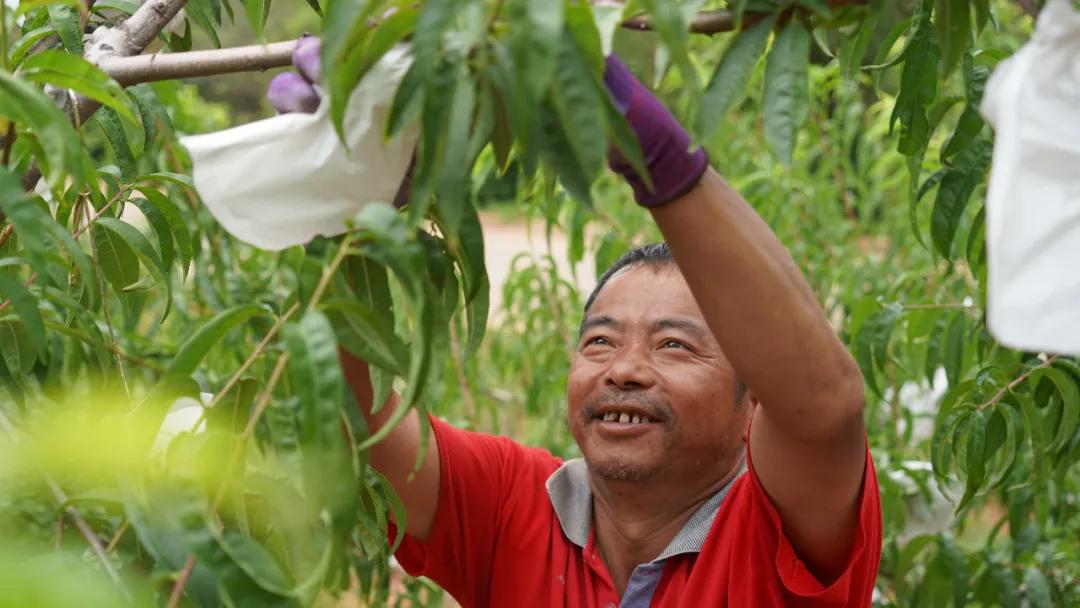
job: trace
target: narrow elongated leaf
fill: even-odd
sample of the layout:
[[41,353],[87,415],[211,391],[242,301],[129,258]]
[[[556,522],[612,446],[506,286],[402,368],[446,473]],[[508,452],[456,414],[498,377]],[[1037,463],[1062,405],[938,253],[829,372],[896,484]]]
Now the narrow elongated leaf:
[[167,219],[161,211],[146,199],[140,198],[132,198],[131,202],[137,206],[143,214],[154,233],[158,244],[157,250],[166,269],[170,268],[174,260],[174,248],[171,228]]
[[956,129],[942,148],[941,157],[943,162],[951,158],[970,144],[982,133],[985,123],[980,113],[979,108],[989,73],[989,68],[974,65],[974,61],[970,54],[965,54],[963,61],[963,68],[965,84],[965,108],[957,123]]
[[71,7],[52,3],[47,10],[52,24],[60,38],[65,48],[68,52],[77,56],[81,56],[83,52],[83,41],[79,14]]
[[84,181],[82,145],[64,113],[45,95],[25,81],[5,71],[0,70],[0,113],[7,116],[30,131],[41,145],[44,154],[39,160],[43,173],[48,179],[50,186],[56,187],[65,179],[72,178],[76,185]]
[[270,6],[270,0],[243,0],[244,9],[249,23],[256,38],[261,40],[263,37],[263,29]]
[[915,30],[903,54],[904,64],[901,75],[900,88],[890,120],[890,129],[898,120],[901,128],[898,151],[907,156],[915,155],[925,149],[931,132],[927,109],[936,98],[937,90],[937,69],[940,57],[939,45],[931,30],[932,24],[930,16],[931,0],[923,0],[915,21]]
[[963,371],[962,367],[966,329],[966,320],[963,311],[955,314],[949,324],[945,334],[943,364],[950,387],[955,387],[959,382]]
[[942,57],[941,68],[943,77],[947,77],[955,69],[964,53],[971,44],[971,10],[968,0],[936,0],[935,17]]
[[36,352],[44,352],[46,347],[46,339],[45,328],[36,298],[27,290],[15,276],[4,272],[0,272],[0,296],[11,301],[12,306],[21,319]]
[[[161,317],[161,322],[166,318],[171,308],[172,296],[172,287],[167,268],[162,262],[159,256],[145,236],[132,226],[114,218],[102,217],[95,220],[95,228],[101,227],[119,238],[126,243],[146,268],[164,294],[165,305]],[[115,240],[110,241],[115,247]]]
[[947,259],[952,259],[952,244],[969,201],[975,189],[982,181],[989,167],[992,153],[992,143],[987,137],[981,137],[964,148],[956,158],[955,166],[947,170],[940,183],[931,217],[931,234],[935,247],[939,253]]
[[104,277],[118,293],[137,281],[139,277],[139,264],[137,256],[129,244],[112,231],[107,230],[96,220],[94,225],[91,229],[95,254],[99,266]]
[[792,163],[798,131],[809,115],[808,61],[810,46],[810,35],[800,20],[793,20],[786,25],[777,36],[766,60],[763,106],[763,120],[766,143],[783,164]]
[[642,0],[641,5],[645,7],[651,15],[653,26],[668,51],[669,55],[679,67],[681,75],[685,82],[695,91],[698,87],[697,75],[687,52],[687,45],[689,26],[681,3],[664,0]]
[[765,51],[770,33],[775,25],[777,17],[773,15],[736,35],[724,53],[713,74],[701,98],[696,124],[696,131],[699,138],[706,140],[712,136],[729,110],[741,100],[754,68]]
[[126,132],[117,114],[109,108],[103,107],[95,115],[95,119],[101,128],[113,152],[117,163],[125,180],[131,180],[136,174],[135,159],[128,141]]
[[464,63],[459,65],[458,79],[454,86],[454,93],[448,101],[450,105],[445,146],[445,157],[438,185],[438,206],[440,217],[444,220],[448,235],[452,240],[456,240],[464,214],[464,208],[472,204],[466,199],[467,189],[470,178],[470,170],[475,160],[469,149],[469,141],[476,101],[476,84]]
[[408,364],[408,351],[406,346],[394,332],[392,313],[388,319],[379,315],[374,309],[360,301],[345,299],[328,300],[323,306],[341,344],[360,359],[398,375],[404,374]]
[[216,343],[229,331],[257,315],[265,315],[270,313],[267,309],[258,305],[251,304],[240,306],[221,312],[201,326],[179,347],[175,356],[166,369],[165,374],[169,376],[189,376],[194,372],[199,363]]
[[559,60],[551,93],[551,101],[572,157],[567,161],[575,164],[590,184],[602,168],[607,154],[607,143],[604,118],[601,112],[603,100],[594,83],[594,76],[586,59],[570,37],[566,35],[560,48]]
[[1026,597],[1031,608],[1049,608],[1052,606],[1050,586],[1045,574],[1037,568],[1033,567],[1029,567],[1024,572],[1024,588],[1026,592]]
[[998,596],[1001,602],[1002,608],[1020,608],[1020,599],[1019,590],[1015,576],[1009,567],[997,561],[991,561],[989,566],[990,570],[990,574],[998,589]]
[[252,538],[236,530],[227,529],[214,532],[214,538],[228,557],[260,587],[265,590],[281,596],[291,595],[295,583],[268,550]]
[[881,4],[871,7],[870,12],[863,20],[854,36],[850,36],[841,44],[839,55],[841,70],[845,80],[855,80],[861,72],[862,61],[877,28],[881,14]]
[[562,38],[564,15],[564,3],[532,0],[508,0],[505,7],[508,31],[507,47],[509,51],[513,87],[509,90],[514,108],[515,129],[524,146],[529,147],[539,109],[538,100],[542,99],[553,80]]
[[65,52],[48,50],[30,57],[22,65],[21,76],[29,81],[41,84],[50,84],[60,87],[70,89],[97,101],[116,112],[121,117],[135,125],[136,120],[134,115],[124,102],[124,92],[118,83],[110,78],[106,73],[80,56]]
[[877,382],[877,375],[879,371],[883,371],[888,361],[888,346],[898,319],[902,312],[901,308],[897,306],[887,306],[862,323],[855,340],[855,354],[868,387],[876,394],[880,396],[882,392]]
[[9,64],[16,68],[29,52],[40,41],[51,35],[55,34],[55,29],[51,24],[47,26],[37,28],[27,32],[12,45],[9,55]]
[[176,253],[179,258],[184,277],[186,277],[193,254],[193,247],[191,237],[185,219],[176,206],[166,195],[154,188],[146,186],[138,186],[137,190],[142,193],[146,200],[158,210],[168,223],[175,247]]
[[12,376],[24,375],[30,372],[38,355],[29,332],[23,323],[16,319],[6,318],[0,320],[0,356]]
[[[960,512],[975,495],[982,485],[985,478],[987,451],[987,423],[985,415],[980,411],[975,411],[967,419],[966,472],[967,476],[964,494],[956,508],[956,512]],[[961,601],[956,605],[964,605]]]
[[1062,403],[1062,415],[1051,444],[1052,449],[1058,450],[1064,447],[1077,429],[1077,424],[1080,419],[1080,391],[1074,378],[1063,370],[1052,367],[1044,367],[1034,371],[1029,378],[1029,382],[1032,387],[1037,387],[1043,379],[1051,382]]

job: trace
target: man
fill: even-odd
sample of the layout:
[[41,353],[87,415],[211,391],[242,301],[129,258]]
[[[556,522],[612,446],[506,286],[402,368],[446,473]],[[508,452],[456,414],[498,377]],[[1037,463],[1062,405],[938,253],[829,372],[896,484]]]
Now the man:
[[[650,189],[620,157],[611,166],[631,184],[638,203],[648,208],[668,243],[632,250],[605,273],[587,303],[568,380],[569,427],[585,458],[568,462],[501,437],[463,431],[433,417],[425,420],[412,411],[385,441],[371,448],[370,463],[388,478],[406,506],[406,536],[396,556],[409,574],[431,577],[465,606],[869,606],[881,545],[880,503],[863,424],[863,384],[859,369],[835,335],[794,261],[754,210],[710,167],[702,150],[691,151],[689,136],[655,97],[616,58],[609,58],[605,78],[610,93],[639,138],[654,187]],[[398,396],[371,415],[372,390],[366,364],[343,351],[344,371],[372,430],[381,427],[399,406]],[[275,106],[292,94],[313,95],[309,84],[290,74],[273,84]],[[420,444],[421,424],[433,427],[433,443],[417,472],[413,467]]]

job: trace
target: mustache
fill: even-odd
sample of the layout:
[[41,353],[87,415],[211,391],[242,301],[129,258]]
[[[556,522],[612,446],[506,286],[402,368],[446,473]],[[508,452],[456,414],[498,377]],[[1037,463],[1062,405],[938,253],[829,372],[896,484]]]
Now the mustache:
[[582,417],[587,421],[597,418],[599,409],[602,405],[621,406],[631,406],[645,412],[648,417],[658,421],[671,421],[674,417],[673,408],[668,404],[645,393],[638,393],[619,391],[607,390],[599,395],[587,401],[582,407]]

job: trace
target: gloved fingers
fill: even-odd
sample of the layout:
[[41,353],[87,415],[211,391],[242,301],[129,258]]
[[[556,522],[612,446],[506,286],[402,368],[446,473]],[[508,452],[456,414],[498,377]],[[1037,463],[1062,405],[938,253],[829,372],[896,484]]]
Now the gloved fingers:
[[320,60],[321,41],[318,37],[305,35],[298,41],[292,56],[292,63],[303,77],[310,83],[315,84],[322,82],[321,58]]
[[320,104],[320,98],[318,93],[310,82],[298,74],[291,72],[286,72],[273,77],[268,89],[267,96],[275,109],[280,113],[300,112],[305,113],[314,113]]

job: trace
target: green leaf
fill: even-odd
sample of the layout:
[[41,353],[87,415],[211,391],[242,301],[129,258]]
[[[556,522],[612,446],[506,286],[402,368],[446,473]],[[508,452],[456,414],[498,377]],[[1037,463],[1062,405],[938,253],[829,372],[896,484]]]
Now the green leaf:
[[927,109],[937,96],[937,69],[940,57],[940,53],[936,38],[931,34],[930,0],[924,0],[918,13],[914,32],[903,54],[904,64],[901,75],[900,88],[890,120],[890,130],[898,120],[901,127],[898,151],[907,156],[913,156],[926,148],[931,132]]
[[208,353],[213,346],[230,330],[244,323],[255,316],[269,314],[268,310],[262,306],[251,304],[235,307],[219,313],[200,327],[186,340],[179,347],[176,354],[165,370],[165,376],[185,377],[189,376],[194,372],[199,363]]
[[286,572],[268,550],[251,537],[231,528],[223,530],[214,530],[214,538],[227,556],[262,589],[281,596],[291,595],[294,583]]
[[12,45],[9,54],[9,64],[13,67],[17,67],[30,51],[40,41],[55,33],[55,28],[49,24],[48,26],[40,27],[27,32]]
[[[186,221],[176,206],[167,196],[156,189],[148,186],[138,186],[136,188],[150,204],[158,210],[168,223],[178,257],[180,261],[183,274],[186,278],[193,254],[193,248],[191,236],[188,230]],[[152,176],[144,176],[144,180]]]
[[[331,0],[327,4],[324,30],[321,37],[321,64],[332,68],[324,70],[325,85],[330,95],[331,117],[339,136],[343,138],[343,124],[348,101],[353,90],[363,77],[393,45],[401,41],[416,29],[419,14],[416,6],[403,0],[396,0],[388,6],[374,2],[357,2],[349,0]],[[390,119],[387,126],[388,133],[396,133],[402,125]],[[381,7],[387,11],[382,17],[375,15],[373,11]],[[395,98],[395,105],[405,83],[403,81]],[[371,21],[378,23],[373,29]],[[415,61],[410,74],[416,66]]]
[[445,223],[447,236],[453,240],[457,239],[465,208],[471,204],[467,199],[467,191],[470,180],[470,170],[476,158],[470,154],[469,145],[470,133],[473,127],[473,117],[476,106],[476,84],[465,64],[459,64],[457,80],[454,86],[454,92],[449,101],[449,110],[443,164],[438,186],[438,207],[440,215]]
[[34,351],[41,353],[46,351],[46,342],[45,327],[38,306],[37,300],[22,284],[15,275],[0,271],[0,296],[11,301],[11,305],[19,316],[29,336]]
[[996,560],[991,560],[989,564],[990,575],[996,584],[999,598],[1002,608],[1020,608],[1020,598],[1019,591],[1015,576],[1009,567]]
[[1031,608],[1051,608],[1052,604],[1050,586],[1048,579],[1037,567],[1029,567],[1024,572],[1024,581],[1025,595]]
[[945,338],[943,363],[950,388],[959,385],[963,372],[962,364],[964,353],[964,345],[966,330],[966,319],[963,312],[959,312],[954,315],[947,328]]
[[943,147],[941,153],[942,162],[950,159],[974,141],[982,133],[985,122],[980,113],[979,108],[989,73],[989,69],[984,67],[976,67],[970,54],[965,54],[963,60],[963,68],[965,84],[965,93],[966,103],[963,112],[959,118],[955,130]]
[[863,20],[854,36],[847,37],[841,45],[839,53],[841,72],[846,80],[853,81],[860,75],[862,62],[871,41],[874,37],[881,15],[881,4],[870,7],[870,12]]
[[1036,388],[1042,380],[1047,380],[1052,383],[1062,403],[1062,415],[1055,436],[1050,445],[1052,449],[1059,450],[1066,446],[1077,428],[1077,424],[1080,419],[1080,391],[1074,378],[1063,370],[1052,367],[1045,367],[1034,370],[1029,378],[1029,385]]
[[[171,309],[172,297],[172,287],[167,268],[162,262],[160,258],[147,238],[134,227],[115,218],[101,217],[94,222],[95,229],[100,227],[113,234],[129,246],[132,251],[147,269],[160,289],[164,289],[164,308],[160,321],[164,321]],[[109,240],[115,246],[115,240]],[[137,279],[138,266],[135,270]]]
[[888,346],[897,321],[902,313],[902,308],[891,304],[879,311],[862,323],[858,331],[855,341],[855,355],[868,387],[876,394],[882,396],[882,391],[877,382],[877,371],[884,371],[888,358]]
[[[687,52],[689,25],[680,3],[663,0],[641,0],[641,5],[645,7],[652,17],[652,24],[671,57],[679,67],[681,75],[685,83],[693,90],[698,90],[697,74]],[[809,36],[807,36],[807,52],[809,49]]]
[[271,4],[269,0],[243,0],[244,10],[256,39],[263,40],[263,29]]
[[81,56],[83,52],[83,41],[79,14],[73,7],[56,4],[51,4],[47,8],[50,20],[60,38],[63,45],[68,52],[77,56]]
[[792,162],[798,132],[809,114],[808,63],[810,44],[810,34],[800,20],[793,20],[786,25],[777,36],[766,60],[764,93],[762,115],[766,142],[781,162],[788,166]]
[[78,186],[85,181],[86,175],[83,169],[83,147],[66,116],[48,97],[25,81],[16,77],[5,71],[0,70],[0,114],[5,115],[28,130],[40,144],[43,151],[39,164],[51,187],[58,187],[69,178]]
[[541,109],[541,130],[543,134],[542,149],[544,158],[556,171],[562,184],[570,194],[583,204],[592,207],[592,201],[590,192],[591,184],[591,177],[585,173],[584,168],[577,162],[563,126],[559,119],[558,113],[548,104],[544,104]]
[[25,326],[21,321],[14,319],[0,319],[0,353],[9,373],[14,376],[25,375],[31,371],[38,354],[34,347],[33,339]]
[[[987,451],[987,421],[984,413],[976,409],[967,419],[966,471],[967,475],[965,491],[955,510],[958,514],[976,494],[982,485],[985,478]],[[959,607],[964,602],[956,602]]]
[[408,366],[408,349],[394,331],[392,311],[388,318],[361,301],[345,299],[327,300],[322,306],[336,331],[336,336],[343,346],[360,359],[398,375],[403,375]]
[[935,19],[942,56],[941,69],[943,78],[947,78],[957,65],[971,43],[971,10],[968,0],[935,0]]
[[106,229],[99,221],[95,221],[91,230],[95,255],[98,264],[104,277],[118,293],[137,281],[139,277],[139,264],[138,257],[127,242],[112,231]]
[[102,107],[95,115],[94,119],[101,128],[112,150],[124,180],[130,180],[135,176],[137,171],[134,156],[132,152],[123,126],[117,114],[107,107]]
[[185,12],[190,21],[194,22],[210,39],[215,47],[221,48],[222,44],[218,31],[218,25],[220,25],[220,10],[215,10],[210,0],[189,0],[185,6]]
[[135,125],[136,120],[134,115],[124,102],[124,93],[120,85],[101,70],[80,56],[53,50],[47,50],[30,57],[24,62],[21,69],[21,76],[27,80],[41,84],[50,84],[60,87],[70,89],[96,101],[113,110],[121,117]]
[[167,111],[152,87],[144,83],[127,88],[136,103],[143,129],[144,141],[144,150],[150,148],[159,130],[169,135],[173,135],[173,127]]
[[515,130],[523,146],[530,146],[539,109],[539,101],[543,99],[554,78],[558,55],[563,44],[564,2],[541,0],[508,0],[505,9],[508,33],[507,47],[509,51],[512,81],[512,88],[506,90],[514,107]]
[[159,209],[147,200],[142,198],[133,198],[129,201],[136,205],[142,213],[155,234],[158,252],[161,258],[163,266],[167,269],[171,267],[174,260],[174,248],[171,228],[167,219]]
[[754,68],[765,51],[769,36],[777,20],[777,15],[772,15],[760,22],[736,35],[725,51],[712,76],[701,98],[695,127],[698,137],[702,140],[707,140],[713,135],[730,108],[736,105],[742,98]]
[[607,153],[607,142],[604,117],[602,112],[604,100],[601,92],[595,84],[595,75],[588,62],[588,60],[569,35],[563,37],[551,95],[551,104],[559,123],[571,156],[567,161],[576,165],[580,173],[590,184],[603,168]]
[[947,259],[952,259],[952,244],[968,203],[976,187],[981,184],[990,164],[993,146],[989,138],[980,137],[964,148],[957,156],[954,167],[948,169],[942,178],[936,197],[931,217],[931,236],[937,251]]

